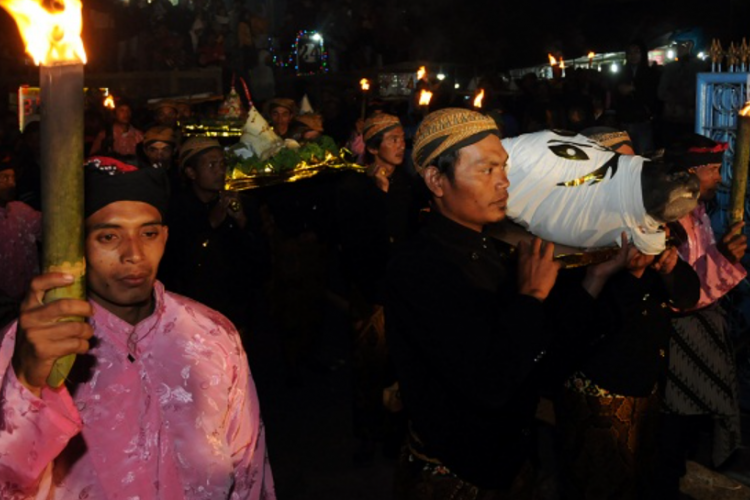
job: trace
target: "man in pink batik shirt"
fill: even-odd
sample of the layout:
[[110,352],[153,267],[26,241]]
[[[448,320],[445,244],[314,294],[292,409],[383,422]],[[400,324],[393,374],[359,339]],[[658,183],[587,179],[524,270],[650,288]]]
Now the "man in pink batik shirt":
[[[90,301],[66,299],[42,305],[44,291],[72,283],[72,276],[53,272],[36,277],[21,307],[21,319],[0,334],[0,499],[254,499],[276,499],[265,444],[265,435],[254,385],[237,330],[224,316],[192,300],[167,292],[155,278],[167,237],[167,227],[162,224],[167,198],[165,173],[160,169],[140,169],[103,157],[86,165],[86,225],[87,289]],[[65,386],[55,390],[45,384],[55,359],[74,352],[79,356]],[[89,318],[87,323],[57,322],[60,318],[73,315]]]

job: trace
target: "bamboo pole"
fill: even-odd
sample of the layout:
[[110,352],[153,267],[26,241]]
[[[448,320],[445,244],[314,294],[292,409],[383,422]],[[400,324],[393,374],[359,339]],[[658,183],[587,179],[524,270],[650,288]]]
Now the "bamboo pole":
[[[66,272],[76,277],[73,285],[48,291],[43,299],[45,303],[64,298],[85,299],[85,270],[83,216],[84,197],[83,186],[83,101],[84,97],[83,74],[83,63],[57,63],[40,66],[41,112],[41,167],[43,223],[43,272]],[[47,382],[53,388],[60,387],[67,378],[76,356],[72,354],[56,360]],[[84,321],[79,317],[70,317],[67,321]]]
[[745,199],[746,195],[748,179],[748,165],[750,161],[750,102],[739,113],[732,174],[733,179],[731,188],[729,218],[731,225],[744,220]]

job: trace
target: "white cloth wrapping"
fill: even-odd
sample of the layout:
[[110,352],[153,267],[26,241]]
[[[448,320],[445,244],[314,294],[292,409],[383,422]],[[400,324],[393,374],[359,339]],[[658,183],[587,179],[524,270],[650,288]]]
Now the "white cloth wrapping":
[[585,176],[597,170],[617,154],[582,135],[566,136],[548,130],[502,140],[503,145],[509,155],[507,174],[510,179],[508,217],[534,234],[556,243],[587,249],[609,246],[620,243],[620,234],[624,231],[641,252],[652,255],[661,253],[665,248],[665,234],[656,221],[646,213],[642,197],[641,174],[645,159],[639,156],[618,156],[617,168],[608,168],[600,182],[589,180],[575,186],[559,185]]

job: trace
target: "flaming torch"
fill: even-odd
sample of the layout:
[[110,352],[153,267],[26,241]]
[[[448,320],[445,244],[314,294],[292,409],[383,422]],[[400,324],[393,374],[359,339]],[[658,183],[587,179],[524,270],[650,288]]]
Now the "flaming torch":
[[[81,36],[82,20],[80,0],[68,0],[54,5],[61,8],[49,10],[36,0],[0,0],[0,6],[7,10],[16,21],[28,52],[40,67],[42,198],[43,213],[43,272],[66,272],[76,277],[75,283],[67,287],[50,290],[44,297],[45,302],[66,298],[85,299],[83,229],[83,69],[86,57]],[[56,388],[62,385],[72,366],[75,354],[57,360],[47,381],[50,386]],[[72,321],[81,321],[81,318],[68,318]]]
[[484,89],[480,89],[478,93],[476,95],[473,102],[473,106],[478,109],[482,109],[482,104],[485,93]]
[[364,121],[366,117],[367,93],[370,88],[370,82],[364,78],[360,80],[360,83],[363,95],[362,97],[361,118]]
[[115,101],[112,95],[110,94],[104,99],[103,104],[104,107],[110,109],[115,109]]
[[417,81],[419,81],[425,79],[426,75],[426,70],[425,66],[422,66],[418,69],[417,74]]
[[593,68],[593,60],[595,56],[595,53],[592,51],[591,50],[588,54],[588,60],[589,62],[588,67],[589,69]]
[[433,95],[433,93],[427,90],[423,89],[420,93],[418,103],[420,107],[424,112],[428,112],[430,102]]
[[733,165],[729,216],[731,224],[744,220],[744,214],[745,198],[748,180],[748,165],[750,161],[750,101],[740,111],[738,117],[738,125],[735,143],[735,151]]

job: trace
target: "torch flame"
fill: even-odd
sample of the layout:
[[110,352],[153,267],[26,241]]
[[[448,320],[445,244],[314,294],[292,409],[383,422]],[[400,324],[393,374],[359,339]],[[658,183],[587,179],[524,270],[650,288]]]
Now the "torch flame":
[[370,86],[369,81],[366,79],[364,78],[360,80],[361,89],[364,91],[365,91],[369,90]]
[[479,93],[476,96],[473,102],[473,106],[476,108],[482,108],[482,103],[485,93],[484,89],[480,89]]
[[430,103],[433,94],[429,91],[423,89],[420,94],[419,101],[419,105],[422,106],[428,106]]
[[746,116],[750,115],[750,101],[745,104],[745,105],[739,112],[740,115],[742,116]]
[[561,69],[565,69],[565,64],[563,59],[561,57],[560,62],[560,67]]
[[557,65],[557,62],[554,56],[553,55],[548,53],[549,62],[551,66],[553,66]]
[[423,79],[426,75],[426,71],[425,66],[421,66],[418,71],[417,74],[417,79],[418,81]]
[[37,64],[51,65],[55,63],[65,62],[86,63],[86,55],[80,34],[82,29],[82,5],[80,0],[66,0],[61,0],[64,9],[60,11],[55,10],[51,11],[41,5],[41,0],[0,0],[0,6],[8,11],[16,22],[29,54]]
[[587,56],[589,59],[593,59],[595,57],[595,53],[592,51],[590,51]]
[[108,95],[104,100],[103,104],[105,108],[114,109],[115,107],[115,101],[112,95]]

